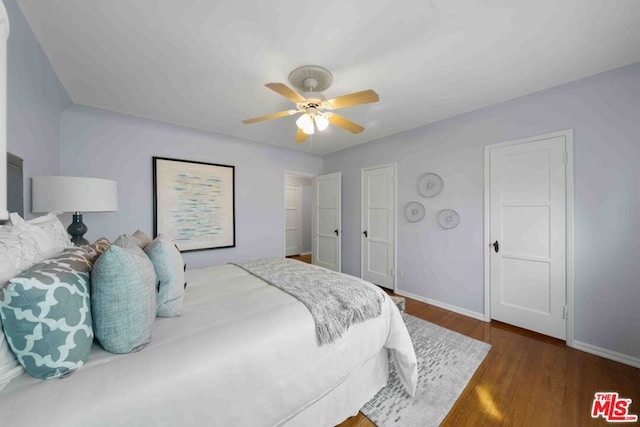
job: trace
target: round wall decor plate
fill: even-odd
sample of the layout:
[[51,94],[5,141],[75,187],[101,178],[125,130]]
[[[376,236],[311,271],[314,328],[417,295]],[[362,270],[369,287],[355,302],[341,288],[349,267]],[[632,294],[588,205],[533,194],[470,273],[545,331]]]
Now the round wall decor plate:
[[437,196],[442,191],[443,187],[443,179],[437,174],[428,172],[421,175],[418,179],[417,185],[419,194],[425,197],[429,198]]
[[454,210],[450,209],[444,209],[439,211],[437,217],[437,221],[439,226],[444,229],[452,229],[458,226],[460,222],[460,217],[458,213]]
[[407,221],[413,223],[421,221],[425,215],[425,208],[421,203],[414,201],[408,202],[405,206],[405,217]]

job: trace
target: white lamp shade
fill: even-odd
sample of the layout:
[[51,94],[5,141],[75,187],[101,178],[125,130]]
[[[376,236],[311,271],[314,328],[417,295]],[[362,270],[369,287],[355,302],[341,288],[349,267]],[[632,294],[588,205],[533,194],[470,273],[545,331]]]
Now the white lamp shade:
[[116,181],[98,178],[63,176],[41,176],[32,178],[32,213],[57,211],[68,212],[105,212],[118,210],[117,185]]
[[321,131],[325,130],[328,127],[329,123],[328,119],[322,114],[317,114],[314,119],[315,119],[315,123],[318,130]]
[[312,117],[310,116],[306,113],[303,113],[296,121],[296,123],[299,128],[303,130],[304,133],[309,135],[314,133],[314,125]]

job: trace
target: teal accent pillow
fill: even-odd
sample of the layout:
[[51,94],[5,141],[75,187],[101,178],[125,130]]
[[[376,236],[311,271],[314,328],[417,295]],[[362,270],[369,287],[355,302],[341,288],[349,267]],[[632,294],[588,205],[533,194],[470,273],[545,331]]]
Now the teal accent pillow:
[[172,241],[165,234],[160,234],[149,244],[145,248],[145,252],[153,264],[156,274],[158,282],[157,308],[156,315],[160,317],[176,317],[182,313],[183,302],[185,289],[185,278],[184,263],[181,254]]
[[142,349],[150,340],[156,309],[156,276],[153,265],[149,259],[130,236],[120,236],[96,261],[92,272],[91,285],[91,302],[94,333],[101,345],[108,351],[114,353],[131,353]]
[[8,344],[19,362],[30,375],[44,379],[64,376],[83,365],[89,357],[93,340],[92,321],[89,292],[89,275],[92,265],[87,251],[80,248],[67,248],[61,254],[37,264],[8,282],[5,288],[0,291],[0,315]]

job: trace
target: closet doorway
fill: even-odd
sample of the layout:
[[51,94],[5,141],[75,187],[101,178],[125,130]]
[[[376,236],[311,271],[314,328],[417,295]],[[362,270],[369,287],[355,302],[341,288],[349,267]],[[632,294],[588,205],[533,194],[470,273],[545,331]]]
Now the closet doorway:
[[310,257],[312,252],[312,222],[313,200],[313,175],[291,172],[286,172],[284,182],[284,246],[285,256],[295,256]]

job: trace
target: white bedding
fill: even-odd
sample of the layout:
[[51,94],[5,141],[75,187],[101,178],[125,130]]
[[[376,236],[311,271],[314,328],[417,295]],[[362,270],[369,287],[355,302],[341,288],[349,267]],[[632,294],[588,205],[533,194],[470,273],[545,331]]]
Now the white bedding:
[[[385,297],[381,316],[352,326],[339,341],[318,347],[313,320],[305,306],[289,295],[232,265],[188,271],[184,311],[181,317],[156,319],[151,342],[140,352],[128,355],[113,355],[96,345],[87,364],[67,378],[42,381],[23,375],[13,380],[0,394],[0,425],[15,426],[51,425],[78,426],[151,426],[196,425],[235,426],[316,425],[323,426],[333,416],[345,417],[354,414],[362,403],[372,396],[382,384],[377,377],[366,390],[366,380],[372,372],[379,376],[386,373],[383,346],[390,350],[405,387],[413,394],[417,379],[416,356],[401,316],[389,298]],[[355,393],[353,403],[335,404],[330,398]],[[335,414],[325,414],[321,402],[335,406]],[[316,413],[323,413],[324,419],[309,418]]]

